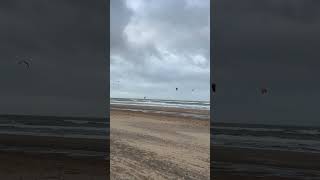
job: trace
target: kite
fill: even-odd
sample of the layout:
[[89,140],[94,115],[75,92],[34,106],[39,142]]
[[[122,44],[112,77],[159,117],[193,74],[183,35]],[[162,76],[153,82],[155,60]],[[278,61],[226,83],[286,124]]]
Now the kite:
[[260,91],[262,95],[266,95],[268,92],[269,91],[265,88],[261,88]]
[[[29,58],[24,58],[20,60],[19,59],[17,63],[20,64],[24,64],[28,70],[30,69],[31,61],[33,59]],[[17,56],[16,58],[18,59],[20,57]]]
[[212,92],[215,93],[216,91],[216,84],[214,83],[212,83]]

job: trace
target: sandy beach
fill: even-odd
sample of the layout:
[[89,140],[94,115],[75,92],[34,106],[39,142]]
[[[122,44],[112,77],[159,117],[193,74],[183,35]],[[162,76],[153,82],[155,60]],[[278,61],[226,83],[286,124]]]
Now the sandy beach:
[[[111,152],[110,156],[111,160],[111,179],[197,179],[199,180],[210,179],[210,160],[209,149],[210,145],[209,138],[209,120],[198,119],[169,114],[153,113],[149,111],[142,112],[125,110],[129,107],[114,107],[111,110],[111,123],[110,127],[111,131]],[[181,112],[184,110],[178,109],[162,108],[161,111],[168,111]],[[205,112],[199,112],[200,114]]]
[[73,117],[52,117],[36,116],[0,115],[2,119],[0,124],[1,128],[0,137],[0,179],[9,180],[78,180],[106,180],[109,176],[109,153],[108,149],[109,143],[106,129],[107,123],[99,123],[106,121],[103,119],[84,119]]
[[75,180],[73,179],[82,180],[105,180],[109,178],[108,171],[109,167],[106,161],[100,159],[80,158],[74,158],[59,156],[49,156],[45,154],[34,154],[18,153],[0,152],[0,179],[9,180]]
[[240,179],[238,178],[250,180],[252,179],[271,180],[288,180],[290,179],[295,180],[308,178],[311,179],[320,179],[320,154],[316,153],[298,152],[289,151],[267,150],[246,148],[226,147],[216,145],[211,147],[212,162],[211,163],[212,177],[217,180],[227,180]]

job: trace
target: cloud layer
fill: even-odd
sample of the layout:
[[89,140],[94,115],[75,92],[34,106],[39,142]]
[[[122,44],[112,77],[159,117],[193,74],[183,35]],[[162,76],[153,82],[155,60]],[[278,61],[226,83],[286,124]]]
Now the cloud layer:
[[147,98],[168,99],[180,99],[209,100],[210,44],[210,5],[208,0],[194,1],[189,0],[173,1],[168,0],[158,1],[153,0],[149,1],[145,0],[111,0],[111,45],[110,66],[111,70],[110,74],[111,78],[111,97],[126,97],[143,98],[145,95]]

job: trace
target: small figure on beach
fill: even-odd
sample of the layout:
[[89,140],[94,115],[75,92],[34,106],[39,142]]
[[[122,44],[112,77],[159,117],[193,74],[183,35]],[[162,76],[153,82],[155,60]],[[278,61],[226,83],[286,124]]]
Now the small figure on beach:
[[178,88],[176,88],[176,91],[178,91]]

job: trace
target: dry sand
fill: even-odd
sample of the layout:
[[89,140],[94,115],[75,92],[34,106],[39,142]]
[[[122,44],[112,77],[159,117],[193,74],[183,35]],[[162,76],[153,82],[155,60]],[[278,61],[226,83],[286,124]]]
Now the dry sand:
[[210,179],[210,160],[209,151],[210,145],[209,120],[199,120],[181,117],[170,117],[165,115],[119,110],[111,110],[111,122],[110,126],[111,130],[111,152],[110,156],[111,160],[111,179],[146,179],[150,180],[155,179],[195,179],[199,180],[206,179]]

